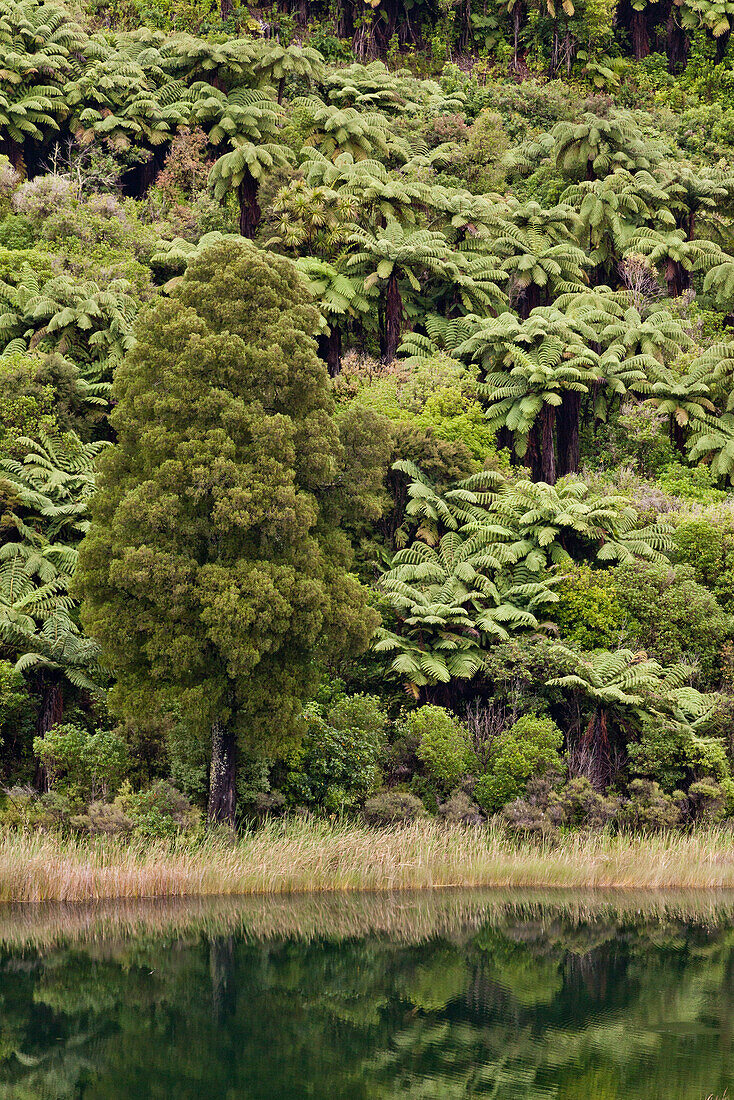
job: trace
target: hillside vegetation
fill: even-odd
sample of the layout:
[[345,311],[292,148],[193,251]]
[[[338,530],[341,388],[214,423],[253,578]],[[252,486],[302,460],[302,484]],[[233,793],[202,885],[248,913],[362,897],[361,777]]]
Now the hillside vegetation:
[[727,820],[734,812],[734,58],[727,5],[696,1],[615,4],[386,0],[257,8],[183,0],[116,0],[110,5],[0,0],[0,771],[3,822],[15,827],[154,837],[293,811],[358,815],[379,826],[431,816],[474,825],[496,815],[506,829],[547,837],[578,827],[650,831]]

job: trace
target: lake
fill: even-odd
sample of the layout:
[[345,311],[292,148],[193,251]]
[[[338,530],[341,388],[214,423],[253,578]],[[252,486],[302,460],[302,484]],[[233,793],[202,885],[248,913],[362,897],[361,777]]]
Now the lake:
[[359,895],[72,906],[8,906],[0,909],[0,1100],[209,1100],[440,1100],[482,1098],[497,1100],[698,1099],[734,1092],[734,896],[723,894],[590,894],[442,891],[394,895]]

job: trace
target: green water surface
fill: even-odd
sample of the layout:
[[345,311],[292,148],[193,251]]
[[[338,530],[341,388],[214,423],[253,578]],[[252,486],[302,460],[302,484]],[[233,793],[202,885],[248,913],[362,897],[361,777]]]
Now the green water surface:
[[728,897],[570,896],[443,892],[434,894],[369,896],[87,907],[0,908],[0,1099],[169,1100],[392,1100],[558,1098],[563,1100],[700,1098],[734,1092],[734,901]]

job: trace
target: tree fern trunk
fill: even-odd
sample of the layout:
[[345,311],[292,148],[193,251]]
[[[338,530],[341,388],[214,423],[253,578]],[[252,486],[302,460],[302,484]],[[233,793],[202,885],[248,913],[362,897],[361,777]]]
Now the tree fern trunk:
[[686,434],[685,430],[678,422],[675,416],[670,416],[670,438],[672,443],[676,450],[681,456],[685,456],[686,452]]
[[541,475],[540,480],[544,481],[551,485],[555,484],[557,478],[554,439],[554,431],[556,415],[554,407],[544,403],[543,407],[539,416],[540,422],[540,469]]
[[679,297],[690,284],[690,277],[688,272],[684,268],[680,261],[670,259],[666,262],[665,277],[669,297]]
[[335,378],[341,371],[341,331],[335,324],[331,324],[329,335],[323,335],[318,337],[319,354],[326,362],[330,376]]
[[523,289],[517,300],[517,310],[518,314],[521,319],[527,319],[532,311],[540,304],[540,288],[536,283],[532,283]]
[[631,30],[633,53],[635,59],[640,60],[648,56],[650,52],[650,45],[648,25],[645,11],[637,11],[632,8],[631,17]]
[[666,24],[666,49],[668,60],[668,69],[671,74],[679,73],[685,66],[687,61],[689,49],[689,41],[687,36],[676,20],[676,14],[679,10],[677,5],[671,2],[668,12]]
[[254,238],[261,219],[261,210],[258,201],[259,182],[247,171],[238,189],[238,198],[240,210],[239,226],[241,235],[250,239]]
[[[44,673],[39,677],[38,684],[40,695],[40,703],[37,721],[37,730],[39,737],[43,737],[54,727],[60,723],[63,716],[64,706],[63,690],[61,680],[55,676]],[[36,788],[44,792],[49,789],[49,777],[45,768],[38,762],[34,779]]]
[[538,482],[543,480],[542,467],[541,434],[539,420],[536,420],[531,429],[528,438],[526,453],[524,457],[524,465],[530,467],[532,480]]
[[235,825],[236,801],[236,736],[231,727],[220,722],[215,722],[212,727],[212,750],[208,812],[207,816],[210,823]]
[[0,152],[8,157],[12,167],[24,177],[26,174],[26,168],[24,160],[22,145],[15,141],[9,137],[0,138]]
[[557,414],[558,476],[578,472],[580,460],[580,436],[579,426],[581,398],[581,393],[573,391],[567,391],[563,396],[562,402]]
[[388,280],[385,297],[385,347],[384,358],[388,364],[395,359],[402,333],[403,315],[403,304],[396,271],[394,268]]
[[714,61],[718,64],[722,62],[726,56],[727,51],[731,34],[731,31],[726,31],[716,39],[716,49]]

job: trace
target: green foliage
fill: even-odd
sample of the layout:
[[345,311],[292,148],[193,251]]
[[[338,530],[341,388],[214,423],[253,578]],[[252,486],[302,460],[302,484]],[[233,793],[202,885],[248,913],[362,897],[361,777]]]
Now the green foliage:
[[530,779],[541,776],[545,771],[560,771],[564,768],[561,753],[564,735],[551,719],[528,714],[520,718],[511,726],[498,735],[492,746],[488,772],[477,779],[474,789],[474,798],[487,813],[494,813],[524,793]]
[[620,642],[624,623],[624,612],[618,599],[614,573],[606,570],[593,570],[587,565],[577,565],[566,571],[556,590],[559,599],[552,609],[552,616],[563,638],[583,649],[611,648]]
[[657,782],[639,779],[634,779],[630,784],[628,797],[623,803],[620,815],[620,822],[635,830],[650,832],[654,832],[673,827],[681,821],[683,813],[684,796],[679,792],[669,796],[663,792]]
[[705,777],[712,777],[717,781],[730,779],[730,767],[723,742],[717,738],[698,735],[689,727],[658,717],[652,717],[643,723],[639,740],[629,745],[628,749],[632,775],[655,780],[668,795]]
[[[152,838],[172,836],[195,825],[198,817],[186,798],[168,782],[162,780],[138,792],[129,791],[129,787],[122,789],[113,803],[113,807],[123,813],[131,822],[133,832],[144,837]],[[95,807],[91,806],[88,811],[92,826],[90,831],[99,831],[95,827]]]
[[360,585],[349,575],[350,549],[325,496],[338,470],[340,446],[324,369],[309,338],[317,318],[291,262],[261,253],[253,245],[229,242],[210,249],[191,265],[170,300],[159,302],[139,324],[137,346],[115,378],[117,405],[112,416],[119,443],[105,453],[90,531],[81,552],[79,590],[85,597],[83,619],[118,675],[113,701],[123,711],[143,713],[153,697],[179,703],[193,729],[203,730],[222,717],[254,748],[285,742],[294,731],[315,671],[314,656],[332,646],[342,653],[366,642],[372,624]]
[[720,605],[730,613],[734,613],[734,525],[726,515],[712,519],[689,519],[677,526],[675,534],[675,559],[693,568],[697,581],[712,592]]
[[14,669],[12,664],[5,660],[0,660],[0,747],[3,763],[3,778],[6,782],[12,778],[12,770],[16,761],[26,762],[31,742],[34,723],[34,716],[32,702],[21,674]]
[[[101,641],[114,708],[125,715],[134,785],[166,775],[200,804],[226,755],[221,737],[239,740],[242,798],[279,801],[277,753],[296,751],[304,703],[327,674],[350,684],[459,708],[491,693],[515,714],[538,708],[564,723],[570,749],[606,760],[593,782],[611,783],[628,744],[642,779],[689,789],[685,819],[715,817],[728,779],[715,759],[689,760],[689,747],[726,728],[728,709],[683,684],[732,689],[734,538],[725,483],[734,480],[734,206],[731,14],[705,0],[683,0],[664,27],[655,4],[565,0],[560,5],[355,2],[214,10],[199,0],[118,0],[82,14],[47,0],[0,0],[0,645],[26,683],[43,731],[83,692],[91,726],[103,726],[97,640]],[[362,741],[385,735],[375,699],[323,696],[317,718],[337,760],[360,759]],[[400,765],[432,810],[469,766],[447,733]],[[371,785],[315,759],[301,802],[336,809],[361,803]],[[531,790],[516,813],[550,832],[584,813],[540,803]],[[5,731],[8,782],[28,778],[30,732],[19,717],[17,738]],[[131,831],[131,806],[98,801],[84,829]],[[52,797],[33,805],[39,821],[69,820],[61,773]],[[102,475],[74,589],[78,542],[87,531],[98,456]],[[364,664],[350,663],[372,641]]]
[[327,710],[311,704],[306,714],[306,732],[298,750],[290,759],[284,790],[290,805],[303,805],[333,813],[356,808],[376,789],[380,780],[379,764],[387,718],[380,708],[379,700],[374,697],[359,695],[340,699]]
[[447,793],[455,787],[460,778],[471,770],[475,763],[466,727],[453,715],[443,708],[435,705],[424,705],[406,716],[402,723],[403,735],[416,744],[416,755],[423,764],[429,776],[443,793]]
[[42,383],[39,378],[41,363],[39,357],[19,352],[0,357],[0,398],[2,402],[3,412],[0,428],[0,452],[7,454],[13,451],[15,439],[19,436],[35,435],[41,429],[51,430],[55,425],[55,392],[51,382]]
[[118,790],[128,768],[127,747],[123,739],[113,731],[100,730],[93,733],[77,725],[61,723],[34,741],[34,752],[45,769],[51,786],[69,799],[72,804],[87,804],[94,801],[106,800]]
[[377,825],[392,825],[412,821],[425,815],[425,808],[420,798],[410,792],[397,790],[385,790],[374,795],[366,800],[364,807],[364,815],[368,822]]
[[723,611],[711,593],[696,581],[694,571],[685,565],[672,568],[661,565],[623,565],[615,570],[614,584],[618,603],[622,610],[625,632],[628,639],[633,640],[651,656],[665,665],[683,661],[695,662],[703,685],[712,686],[719,682],[721,671],[721,652],[723,644],[732,637],[734,622]]

